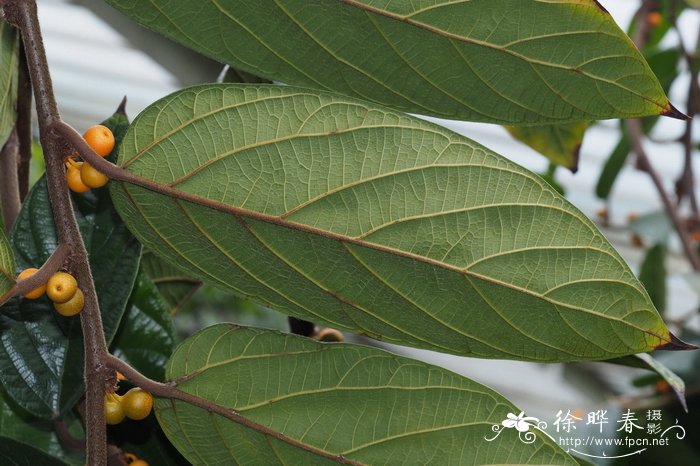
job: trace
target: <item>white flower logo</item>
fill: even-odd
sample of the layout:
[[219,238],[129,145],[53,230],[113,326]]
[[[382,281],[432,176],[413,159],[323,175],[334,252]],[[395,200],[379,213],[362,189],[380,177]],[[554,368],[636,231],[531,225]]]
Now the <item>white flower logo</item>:
[[[507,413],[507,418],[501,423],[503,427],[510,428],[516,428],[520,432],[527,432],[531,426],[536,426],[540,419],[533,417],[528,417],[524,416],[524,412],[520,412],[520,414],[516,416],[515,414],[511,413]],[[530,422],[535,422],[531,425]]]
[[508,413],[505,420],[502,421],[501,424],[493,424],[491,430],[496,433],[492,438],[483,437],[487,441],[493,441],[505,430],[515,428],[518,432],[518,436],[523,443],[530,444],[536,440],[536,433],[529,429],[532,428],[541,432],[551,438],[544,430],[547,426],[547,422],[541,421],[535,417],[525,416],[525,412],[520,412],[517,416],[513,413]]

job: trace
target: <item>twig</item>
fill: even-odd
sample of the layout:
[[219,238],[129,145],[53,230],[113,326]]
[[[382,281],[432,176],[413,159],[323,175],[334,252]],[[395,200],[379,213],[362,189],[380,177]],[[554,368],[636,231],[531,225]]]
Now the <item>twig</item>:
[[196,396],[178,389],[175,385],[157,382],[146,377],[122,360],[112,355],[108,355],[106,363],[109,368],[120,372],[131,382],[156,396],[172,399],[179,400],[221,416],[263,434],[268,435],[288,444],[323,458],[329,459],[342,464],[355,465],[359,464],[340,455],[336,455],[300,442],[243,416],[236,411],[222,406],[206,399]]
[[86,445],[85,444],[85,439],[80,439],[73,436],[68,429],[63,418],[60,417],[53,420],[54,429],[61,443],[71,449],[76,449],[84,450]]
[[19,213],[21,205],[18,180],[17,175],[17,165],[19,149],[17,130],[15,126],[11,132],[9,138],[0,152],[0,173],[2,177],[0,184],[0,200],[2,204],[2,210],[5,229],[9,233]]
[[68,268],[76,278],[85,298],[85,305],[81,315],[81,324],[84,338],[86,399],[86,410],[89,414],[86,428],[87,462],[93,466],[105,466],[107,453],[106,444],[106,427],[103,408],[106,381],[108,377],[104,362],[107,351],[97,297],[85,247],[74,214],[65,178],[63,159],[66,149],[63,141],[54,134],[51,128],[60,118],[55,99],[38,20],[35,1],[23,0],[3,0],[4,12],[7,21],[20,29],[35,98],[40,132],[40,139],[44,152],[48,191],[60,244],[67,244],[71,254]]
[[32,96],[31,82],[27,65],[26,55],[22,45],[22,40],[20,39],[18,85],[17,110],[16,126],[19,142],[19,159],[17,169],[20,201],[24,201],[29,189],[29,181],[30,167],[32,156],[31,112]]
[[[662,179],[651,163],[642,143],[644,135],[640,119],[631,119],[626,122],[630,141],[637,158],[637,167],[648,173],[657,191],[667,213],[680,239],[683,251],[693,270],[700,271],[700,258],[694,249],[686,227],[680,217],[676,205],[671,199],[663,184]],[[649,26],[646,16],[658,6],[654,0],[644,0],[637,12],[637,29],[635,33],[634,41],[639,49],[643,49],[649,37]]]
[[638,167],[646,172],[651,179],[660,197],[666,211],[680,239],[684,253],[694,271],[700,271],[700,258],[694,248],[685,226],[678,213],[676,206],[671,199],[664,186],[661,177],[651,164],[642,143],[643,136],[643,132],[640,119],[631,119],[626,122],[632,147],[637,157]]
[[[680,203],[683,197],[688,197],[692,211],[697,218],[700,211],[695,190],[694,176],[692,160],[693,156],[693,120],[687,120],[684,132],[680,139],[684,149],[684,169],[677,182],[677,186],[678,202]],[[700,88],[698,82],[698,70],[696,70],[697,58],[694,53],[686,47],[684,37],[677,25],[677,11],[678,5],[676,0],[670,2],[670,14],[668,19],[671,25],[676,32],[678,37],[680,50],[688,68],[690,75],[690,80],[687,96],[687,115],[692,119],[698,112],[698,99],[700,99]],[[696,51],[700,46],[700,35],[696,43]]]

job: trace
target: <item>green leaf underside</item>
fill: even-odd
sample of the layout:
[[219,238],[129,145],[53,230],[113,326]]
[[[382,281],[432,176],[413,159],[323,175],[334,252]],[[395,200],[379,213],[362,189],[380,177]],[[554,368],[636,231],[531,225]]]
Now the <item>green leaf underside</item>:
[[[16,270],[14,255],[10,246],[9,242],[2,225],[2,220],[0,220],[0,296],[13,287],[15,283],[15,268]],[[0,210],[0,216],[3,214]]]
[[[176,382],[178,388],[223,406],[307,446],[363,464],[552,464],[565,465],[577,463],[541,432],[531,446],[518,441],[516,429],[506,429],[491,443],[484,439],[495,437],[491,426],[500,424],[508,414],[521,412],[500,395],[481,385],[443,369],[373,348],[344,344],[322,344],[306,338],[271,331],[220,324],[204,330],[185,341],[173,354],[166,370],[167,380]],[[156,414],[170,440],[194,464],[322,464],[330,461],[276,438],[242,426],[223,417],[175,400],[156,399]]]
[[184,306],[201,285],[201,281],[186,275],[176,267],[164,261],[152,253],[144,251],[141,262],[144,271],[151,279],[156,286],[158,291],[167,304],[171,314],[175,313]]
[[554,125],[519,127],[505,127],[513,138],[526,144],[546,157],[554,164],[565,167],[575,171],[578,165],[579,150],[586,130],[589,125],[587,121]]
[[300,318],[410,346],[479,357],[554,361],[604,358],[646,351],[666,342],[670,336],[640,283],[591,222],[540,178],[470,140],[428,122],[342,96],[291,87],[242,85],[207,85],[180,91],[152,105],[139,116],[125,137],[118,161],[132,173],[189,194],[196,203],[173,198],[129,184],[110,182],[115,206],[130,228],[149,249],[192,274]]
[[17,93],[18,76],[18,48],[19,40],[15,29],[11,27],[8,23],[0,18],[0,150],[4,145],[14,125],[16,116],[15,105]]
[[595,0],[476,0],[468,1],[404,0],[277,0],[251,3],[243,0],[219,1],[161,0],[107,0],[110,4],[142,24],[211,57],[263,77],[288,83],[330,90],[370,100],[413,113],[512,125],[537,124],[661,114],[672,110],[664,93],[639,51]]

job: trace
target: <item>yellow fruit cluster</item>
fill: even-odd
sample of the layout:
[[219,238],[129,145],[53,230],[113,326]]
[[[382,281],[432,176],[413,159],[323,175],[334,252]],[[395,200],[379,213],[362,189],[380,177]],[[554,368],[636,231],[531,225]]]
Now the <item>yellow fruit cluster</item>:
[[[47,283],[36,288],[23,295],[28,299],[38,299],[46,293],[49,298],[54,303],[54,307],[59,314],[65,316],[72,316],[78,314],[84,308],[84,296],[82,292],[78,287],[76,279],[70,274],[66,272],[57,272],[49,278]],[[21,280],[29,277],[35,274],[39,270],[35,268],[27,268],[18,275],[17,280]]]
[[127,417],[133,420],[140,420],[144,419],[150,414],[153,404],[153,399],[150,393],[138,387],[130,389],[125,395],[119,395],[115,393],[109,393],[105,395],[104,408],[105,419],[107,424],[114,425],[121,423]]
[[[66,178],[68,186],[73,192],[82,193],[89,191],[92,188],[98,188],[104,186],[110,180],[107,176],[97,170],[87,162],[76,161],[73,155],[66,160]],[[90,128],[84,133],[83,137],[90,147],[100,156],[105,157],[113,150],[115,143],[114,135],[110,129],[102,125],[95,125]]]

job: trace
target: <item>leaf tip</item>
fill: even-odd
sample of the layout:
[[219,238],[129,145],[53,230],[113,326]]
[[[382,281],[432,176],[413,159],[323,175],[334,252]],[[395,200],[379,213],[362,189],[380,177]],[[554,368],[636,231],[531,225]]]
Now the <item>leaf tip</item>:
[[594,2],[599,9],[603,12],[607,14],[609,14],[608,10],[597,0],[594,0]]
[[116,111],[115,110],[115,114],[120,114],[126,116],[127,116],[126,112],[127,96],[125,95],[119,105]]
[[689,120],[692,118],[677,109],[671,104],[669,102],[669,109],[662,113],[661,115],[664,116],[676,119],[686,121],[684,120]]
[[670,338],[669,341],[663,344],[656,347],[655,350],[676,351],[697,350],[698,346],[683,341],[678,338],[673,334],[669,333]]
[[581,147],[581,143],[578,143],[575,147],[573,152],[572,155],[572,159],[571,164],[567,167],[570,171],[572,174],[576,174],[579,168],[580,154]]

